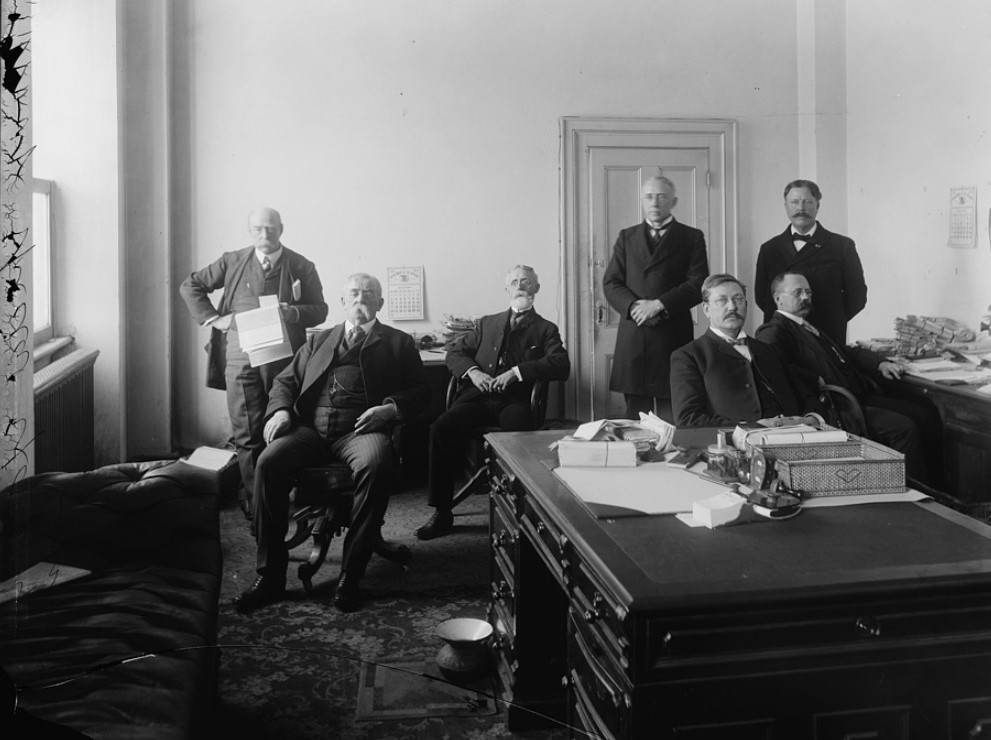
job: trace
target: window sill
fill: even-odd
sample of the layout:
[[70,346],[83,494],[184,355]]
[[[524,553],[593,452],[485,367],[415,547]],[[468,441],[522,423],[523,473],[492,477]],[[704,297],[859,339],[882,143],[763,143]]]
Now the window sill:
[[35,373],[53,361],[61,351],[71,347],[74,343],[74,337],[55,337],[36,346],[34,350],[33,360]]

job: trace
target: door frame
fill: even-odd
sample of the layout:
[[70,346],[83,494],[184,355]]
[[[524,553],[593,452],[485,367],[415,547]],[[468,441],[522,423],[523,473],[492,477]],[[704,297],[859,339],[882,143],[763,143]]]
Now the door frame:
[[[591,224],[579,222],[580,203],[589,197],[589,183],[580,177],[580,173],[587,172],[590,153],[589,139],[595,137],[597,147],[612,134],[618,138],[636,134],[681,136],[690,135],[703,137],[719,158],[724,176],[721,200],[711,203],[711,207],[722,210],[722,262],[726,271],[736,274],[738,248],[737,203],[737,121],[729,119],[667,119],[624,117],[584,117],[566,116],[560,118],[560,221],[561,249],[559,269],[563,278],[561,294],[564,338],[573,361],[571,375],[564,389],[565,417],[583,420],[591,408],[590,379],[585,377],[585,355],[592,352],[595,324],[593,292],[586,283],[593,272],[591,265],[581,263],[579,246],[590,239]],[[593,251],[589,245],[587,252],[590,260]]]

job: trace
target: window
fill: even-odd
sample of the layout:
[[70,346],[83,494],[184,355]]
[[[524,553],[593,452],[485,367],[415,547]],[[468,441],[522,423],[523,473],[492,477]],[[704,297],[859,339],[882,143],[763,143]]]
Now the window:
[[32,210],[32,229],[30,237],[32,260],[32,284],[29,298],[33,308],[33,327],[36,345],[52,338],[53,309],[52,298],[52,209],[53,183],[48,180],[34,178],[33,183]]

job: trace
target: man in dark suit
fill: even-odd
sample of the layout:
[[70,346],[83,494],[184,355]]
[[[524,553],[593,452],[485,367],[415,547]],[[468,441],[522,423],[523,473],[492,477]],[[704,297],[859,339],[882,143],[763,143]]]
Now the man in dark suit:
[[429,447],[429,504],[436,509],[430,519],[414,533],[421,539],[432,539],[448,533],[453,527],[452,503],[455,479],[467,452],[467,445],[474,430],[483,426],[497,426],[506,431],[525,431],[533,428],[530,399],[535,380],[566,380],[570,372],[570,361],[556,325],[537,314],[533,306],[534,298],[540,287],[537,276],[531,267],[518,265],[507,274],[505,288],[510,298],[510,309],[483,318],[476,322],[474,329],[458,338],[446,357],[447,366],[453,376],[467,381],[449,409],[431,425]]
[[740,422],[751,422],[783,415],[794,416],[807,410],[809,399],[802,398],[790,382],[782,360],[774,348],[748,337],[742,328],[747,314],[747,300],[744,286],[733,275],[719,274],[707,277],[702,286],[703,311],[710,324],[706,333],[673,353],[671,359],[671,392],[676,426],[734,426]]
[[288,525],[289,494],[301,469],[334,458],[347,463],[353,471],[355,493],[350,526],[344,540],[341,572],[333,602],[343,612],[359,608],[359,584],[375,544],[395,481],[390,425],[397,420],[408,419],[422,412],[429,402],[430,390],[415,343],[408,334],[378,322],[376,316],[384,303],[379,280],[365,273],[349,277],[342,298],[346,321],[309,339],[273,383],[264,430],[265,448],[257,462],[256,477],[257,565],[258,579],[237,600],[237,609],[245,613],[283,598],[289,553],[285,541]]
[[672,421],[669,372],[671,352],[693,339],[693,324],[689,310],[700,302],[700,287],[709,271],[704,236],[701,231],[677,222],[670,212],[677,202],[674,184],[665,177],[653,177],[644,182],[641,189],[641,206],[646,221],[621,231],[614,246],[612,257],[603,278],[604,296],[620,316],[609,388],[624,395],[628,418],[639,419],[639,412],[652,411],[666,420]]
[[[242,482],[239,500],[246,516],[251,517],[255,463],[264,446],[262,434],[269,390],[275,377],[290,361],[289,357],[253,368],[239,343],[236,314],[258,308],[260,295],[278,295],[283,322],[294,353],[306,340],[306,329],[325,321],[328,310],[314,263],[281,245],[283,226],[279,213],[272,208],[260,208],[251,212],[247,224],[254,244],[241,250],[224,253],[217,261],[187,277],[180,286],[180,293],[194,319],[202,325],[211,328],[211,356],[217,359],[216,374],[219,382],[211,387],[226,388],[228,409]],[[223,288],[223,295],[218,306],[214,305],[208,294]],[[213,345],[226,337],[226,351]]]
[[808,180],[796,180],[785,185],[784,206],[791,224],[784,232],[761,245],[757,260],[754,292],[756,302],[763,312],[765,322],[771,320],[776,308],[770,285],[772,278],[784,272],[797,272],[806,276],[815,295],[810,316],[813,322],[841,345],[846,344],[847,323],[866,306],[867,288],[860,259],[853,240],[826,230],[816,219],[822,195],[816,183]]
[[914,402],[883,396],[874,378],[899,379],[903,373],[902,367],[865,348],[842,346],[808,320],[815,295],[807,278],[799,273],[787,272],[773,278],[771,286],[777,309],[771,320],[761,325],[754,333],[757,339],[776,348],[794,377],[804,385],[806,394],[817,395],[820,385],[824,383],[843,387],[855,396],[862,406],[870,438],[906,455],[906,474],[915,480],[930,483],[922,430],[928,427],[935,435],[938,445],[939,416]]

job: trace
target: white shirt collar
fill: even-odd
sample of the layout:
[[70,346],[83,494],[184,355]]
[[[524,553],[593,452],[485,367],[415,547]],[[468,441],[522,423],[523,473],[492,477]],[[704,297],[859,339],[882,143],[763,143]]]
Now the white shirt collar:
[[[812,227],[805,235],[810,237],[814,235],[817,230],[818,226],[818,222],[815,222]],[[800,233],[792,225],[790,232],[793,237]]]
[[645,219],[646,225],[647,223],[649,229],[656,230],[664,230],[670,227],[674,220],[674,216],[669,215],[665,220],[661,222],[659,226],[650,221]]
[[777,312],[781,314],[787,318],[801,326],[807,323],[804,318],[801,317],[783,310],[779,308]]
[[742,328],[735,339],[726,333],[714,327],[710,326],[709,329],[719,337],[728,342],[733,342],[740,339],[744,339],[748,338],[747,334]]
[[[365,323],[360,325],[366,334],[370,334],[372,329],[377,322],[377,317]],[[344,323],[345,325],[345,334],[351,331],[355,326],[349,319],[345,319]]]
[[283,247],[281,246],[274,252],[267,255],[256,248],[255,253],[256,258],[261,265],[265,257],[267,257],[272,267],[276,266],[281,258],[283,251]]

